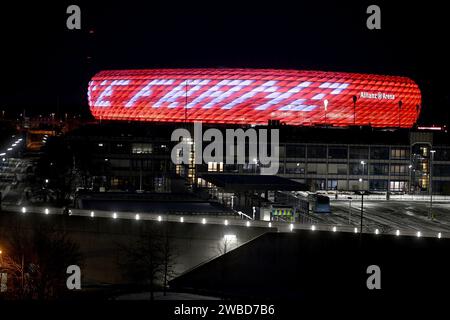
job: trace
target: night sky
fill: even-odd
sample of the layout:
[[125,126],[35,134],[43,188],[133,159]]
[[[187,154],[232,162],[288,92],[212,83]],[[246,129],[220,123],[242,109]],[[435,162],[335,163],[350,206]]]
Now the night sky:
[[[419,84],[423,95],[423,111],[420,122],[426,124],[449,123],[450,96],[449,27],[446,9],[426,2],[420,6],[411,1],[307,1],[233,1],[183,2],[163,1],[75,1],[57,1],[12,2],[7,6],[2,3],[0,14],[2,84],[0,91],[0,107],[10,113],[26,109],[28,114],[50,112],[72,112],[87,114],[88,109],[86,95],[88,81],[95,72],[104,69],[173,67],[232,67],[277,68],[375,73],[409,76]],[[79,4],[82,12],[82,30],[66,30],[66,7],[71,4]],[[366,26],[366,7],[371,4],[379,4],[382,14],[382,30],[368,30]]]

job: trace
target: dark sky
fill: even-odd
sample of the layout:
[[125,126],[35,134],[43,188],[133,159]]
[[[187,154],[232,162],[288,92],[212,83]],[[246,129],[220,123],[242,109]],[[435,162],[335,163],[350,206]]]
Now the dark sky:
[[[87,112],[88,108],[86,98],[87,83],[92,75],[103,69],[172,67],[236,67],[279,68],[376,73],[409,76],[421,86],[423,97],[422,123],[448,123],[450,104],[449,26],[446,8],[426,2],[419,5],[412,1],[278,1],[179,1],[79,1],[68,1],[54,1],[12,2],[7,6],[2,3],[0,17],[2,82],[0,92],[0,107],[11,112],[26,109],[30,112],[59,111]],[[70,31],[66,29],[66,7],[71,4],[79,4],[82,12],[82,31]],[[368,30],[366,26],[366,7],[374,2],[382,8],[382,30]]]

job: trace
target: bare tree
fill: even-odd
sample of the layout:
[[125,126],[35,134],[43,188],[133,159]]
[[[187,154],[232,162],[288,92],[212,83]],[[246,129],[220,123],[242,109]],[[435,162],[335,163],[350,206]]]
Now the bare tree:
[[167,282],[175,275],[174,266],[175,266],[176,252],[168,232],[168,227],[167,225],[164,234],[154,228],[147,232],[142,234],[138,240],[129,246],[120,246],[123,255],[123,260],[119,262],[126,275],[131,281],[135,283],[148,285],[150,290],[150,299],[154,299],[155,288],[162,285],[164,294],[166,293]]
[[229,251],[235,248],[236,244],[235,245],[235,240],[232,240],[224,237],[217,245],[216,252],[220,255],[226,254]]
[[8,283],[7,296],[12,299],[54,299],[61,298],[66,292],[66,270],[68,266],[73,264],[81,266],[82,260],[78,245],[68,238],[67,234],[47,228],[36,227],[35,229],[18,232],[12,232],[8,237],[9,242],[3,255],[1,270],[8,274]]
[[167,223],[166,225],[163,245],[162,248],[162,252],[163,274],[163,293],[165,297],[167,293],[167,287],[168,281],[172,279],[176,274],[175,269],[177,254],[175,246],[174,247],[173,242],[169,236],[169,224]]
[[123,271],[124,269],[126,275],[135,283],[144,283],[149,286],[150,292],[150,299],[154,300],[154,293],[158,278],[158,276],[162,273],[163,265],[161,254],[161,236],[152,232],[148,232],[142,235],[135,243],[130,246],[122,246],[121,248],[123,252],[124,261],[120,261]]

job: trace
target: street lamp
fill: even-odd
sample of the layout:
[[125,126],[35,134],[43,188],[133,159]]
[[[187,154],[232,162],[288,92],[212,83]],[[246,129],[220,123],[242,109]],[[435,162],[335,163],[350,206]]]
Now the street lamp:
[[326,99],[324,100],[324,104],[325,120],[325,126],[327,126],[327,112],[328,100]]
[[[363,210],[364,192],[364,185],[363,178],[359,178],[359,181],[361,184],[360,192],[361,196],[361,202],[360,225],[360,233],[362,233],[363,229]],[[364,168],[365,162],[363,161],[361,161],[361,165],[363,166],[363,177],[364,175]]]
[[409,192],[407,193],[411,194],[412,186],[411,187],[412,182],[412,178],[411,176],[412,170],[411,170],[413,166],[411,164],[407,167],[409,168],[409,183],[408,190]]
[[361,206],[360,223],[360,233],[362,233],[363,225],[363,208],[364,194],[364,190],[361,190]]
[[351,207],[352,197],[347,197],[349,201],[349,219],[348,221],[350,226],[351,222]]
[[255,174],[257,173],[258,161],[258,159],[256,158],[254,158],[253,161],[254,162]]
[[360,162],[362,166],[362,179],[360,179],[362,183],[361,186],[363,187],[360,189],[364,189],[364,178],[363,180],[365,173],[365,168],[366,162],[362,160],[360,161],[362,162]]
[[429,217],[432,221],[433,220],[432,205],[432,199],[433,195],[432,190],[432,181],[433,165],[434,155],[436,151],[434,150],[430,150],[431,155],[430,162],[430,173],[429,178],[430,200],[429,213]]

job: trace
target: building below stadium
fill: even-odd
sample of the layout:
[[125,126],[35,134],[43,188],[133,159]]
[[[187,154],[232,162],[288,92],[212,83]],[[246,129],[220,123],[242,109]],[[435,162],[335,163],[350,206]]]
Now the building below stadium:
[[[314,128],[281,126],[279,171],[277,175],[305,184],[310,191],[325,190],[353,191],[364,190],[381,192],[428,193],[430,181],[430,164],[433,160],[433,194],[450,194],[450,147],[445,134],[405,130],[385,130],[366,128]],[[204,163],[200,165],[175,165],[171,159],[171,151],[175,144],[169,137],[176,125],[109,122],[96,125],[84,126],[65,137],[78,155],[80,162],[87,162],[82,166],[91,168],[93,178],[92,185],[109,189],[162,191],[166,192],[174,188],[170,184],[175,177],[183,177],[199,187],[206,186],[206,181],[200,177],[209,173],[249,174],[261,174],[259,164],[251,159],[245,164]]]

